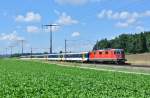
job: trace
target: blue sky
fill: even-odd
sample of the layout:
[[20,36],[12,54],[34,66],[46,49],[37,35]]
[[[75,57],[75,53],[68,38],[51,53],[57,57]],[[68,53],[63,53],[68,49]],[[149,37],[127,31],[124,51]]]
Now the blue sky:
[[64,39],[71,40],[75,41],[68,41],[68,51],[89,51],[94,43],[98,40],[105,38],[111,39],[123,33],[132,33],[144,31],[149,31],[150,21],[150,0],[1,0],[0,5],[0,27],[1,25],[0,34],[0,54],[4,53],[5,49],[6,48],[12,45],[14,46],[14,52],[20,52],[20,44],[16,40],[22,39],[26,40],[25,45],[25,51],[28,53],[31,47],[36,48],[41,48],[34,51],[48,51],[45,49],[49,47],[49,34],[48,30],[42,30],[42,24],[59,24],[60,26],[56,28],[53,28],[54,33],[53,34],[53,51],[57,52],[64,49]]

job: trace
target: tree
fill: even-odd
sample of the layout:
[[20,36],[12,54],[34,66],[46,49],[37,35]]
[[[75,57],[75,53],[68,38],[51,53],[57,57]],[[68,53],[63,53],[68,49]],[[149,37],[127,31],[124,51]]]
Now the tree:
[[120,48],[125,49],[125,52],[128,53],[142,53],[150,51],[150,32],[143,32],[145,33],[133,34],[123,34],[111,40],[103,39],[99,41],[94,45],[93,50],[96,50],[97,48],[99,49],[114,48]]
[[44,54],[48,54],[48,52],[44,52]]
[[96,43],[93,49],[93,50],[102,49],[111,48],[110,42],[106,39],[105,39],[101,40],[101,41]]
[[140,42],[141,46],[141,52],[148,52],[147,42],[146,38],[142,32],[140,35],[141,44]]

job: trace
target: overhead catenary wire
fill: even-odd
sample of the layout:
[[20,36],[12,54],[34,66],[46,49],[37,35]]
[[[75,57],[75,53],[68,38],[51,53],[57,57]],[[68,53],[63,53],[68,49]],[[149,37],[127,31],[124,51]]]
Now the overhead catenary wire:
[[67,40],[66,39],[67,43],[65,41],[65,44],[67,44],[67,52],[81,52],[90,51],[94,48],[93,47],[97,41],[85,40]]

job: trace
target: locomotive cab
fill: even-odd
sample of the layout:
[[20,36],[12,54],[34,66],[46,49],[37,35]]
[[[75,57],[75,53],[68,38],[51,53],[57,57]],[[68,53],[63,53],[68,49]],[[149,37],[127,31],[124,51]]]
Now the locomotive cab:
[[125,58],[125,54],[123,49],[114,49],[114,58],[116,59],[116,63],[125,63],[126,59]]

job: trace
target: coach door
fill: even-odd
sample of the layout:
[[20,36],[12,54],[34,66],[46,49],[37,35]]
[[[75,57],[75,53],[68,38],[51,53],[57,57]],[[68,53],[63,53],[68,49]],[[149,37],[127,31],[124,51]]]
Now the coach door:
[[63,59],[63,55],[61,54],[60,53],[59,57],[62,62]]
[[85,53],[82,53],[82,61],[86,60],[85,59]]

